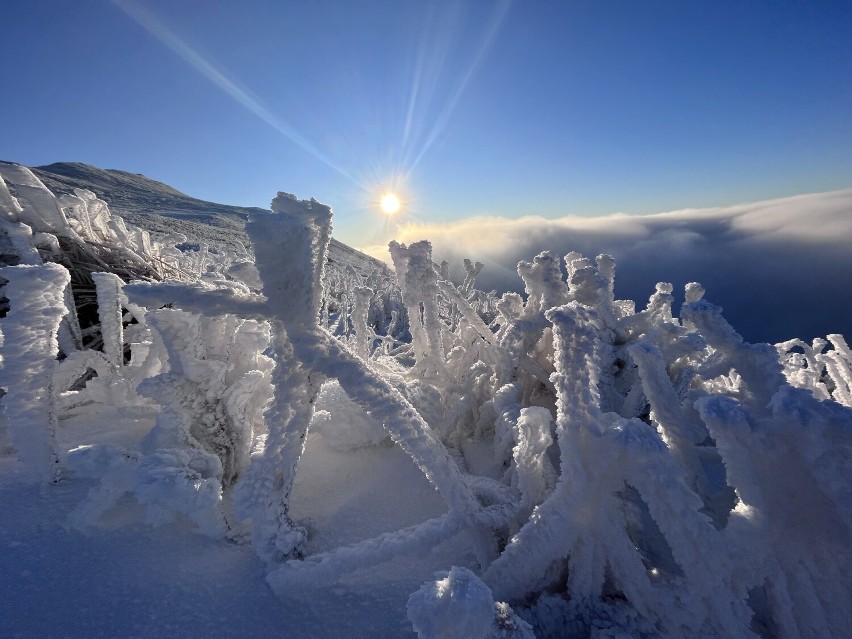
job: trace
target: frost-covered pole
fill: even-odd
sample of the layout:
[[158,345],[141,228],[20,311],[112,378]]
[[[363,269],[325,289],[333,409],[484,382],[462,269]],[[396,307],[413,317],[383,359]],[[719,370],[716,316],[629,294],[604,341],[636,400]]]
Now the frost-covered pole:
[[369,287],[360,286],[355,288],[354,293],[354,306],[352,316],[353,325],[355,330],[355,352],[361,357],[368,360],[370,356],[372,337],[372,332],[368,325],[368,318],[373,292]]
[[482,270],[484,266],[481,262],[476,262],[474,266],[469,259],[464,259],[463,262],[466,273],[465,279],[461,287],[460,291],[462,295],[467,296],[473,291],[476,278]]
[[270,315],[275,366],[271,377],[275,394],[266,414],[268,435],[262,457],[255,459],[237,489],[235,508],[238,516],[253,520],[253,542],[259,555],[269,563],[299,554],[304,535],[289,518],[289,499],[298,462],[303,452],[316,397],[322,381],[319,375],[312,375],[298,361],[287,329],[292,327],[294,333],[315,330],[323,292],[322,275],[330,238],[331,209],[314,201],[300,202],[291,194],[279,193],[272,203],[273,214],[254,216],[247,229],[252,240]]
[[444,350],[442,335],[445,326],[441,321],[437,302],[439,290],[438,278],[432,260],[432,247],[428,241],[423,240],[407,246],[393,241],[389,243],[389,249],[397,274],[398,281],[409,318],[409,324],[417,367],[430,367],[441,376],[446,376]]
[[10,300],[10,311],[0,323],[2,334],[0,384],[7,391],[0,404],[3,408],[11,441],[28,479],[35,482],[56,482],[59,478],[60,468],[55,443],[57,417],[53,409],[52,379],[58,353],[58,332],[62,319],[68,311],[65,302],[65,289],[70,281],[70,275],[63,266],[52,263],[41,266],[17,266],[0,269],[0,276],[8,282],[5,286],[5,296]]
[[238,518],[252,518],[252,536],[253,544],[260,557],[269,563],[277,562],[300,554],[306,533],[294,524],[289,516],[289,501],[298,462],[304,450],[308,429],[314,410],[314,403],[319,385],[296,359],[282,322],[275,319],[272,323],[272,347],[275,364],[271,379],[275,395],[265,414],[268,434],[262,455],[252,459],[252,464],[236,486],[234,506]]
[[92,273],[92,277],[96,287],[98,311],[103,342],[103,351],[109,362],[116,367],[120,367],[124,364],[123,344],[124,340],[123,335],[121,289],[124,282],[114,273]]
[[[477,519],[481,506],[465,483],[457,466],[420,415],[397,390],[370,369],[368,365],[319,328],[316,322],[322,296],[322,273],[326,260],[331,224],[331,210],[313,200],[300,202],[289,194],[280,194],[273,203],[273,214],[254,215],[247,228],[254,246],[257,264],[267,298],[270,315],[279,320],[292,344],[295,357],[311,374],[304,379],[307,386],[318,388],[323,378],[335,377],[349,397],[383,424],[396,443],[409,454],[442,495],[452,512],[473,529],[477,554],[484,565],[494,556],[494,540]],[[310,420],[297,423],[291,420],[288,424],[269,423],[270,437],[265,455],[286,454],[297,461]],[[269,442],[275,440],[277,429],[283,429],[289,452],[269,450]],[[276,398],[271,413],[283,407],[276,387]],[[276,368],[294,366],[293,362],[278,361]],[[292,476],[282,484],[288,491]],[[313,406],[301,416],[306,419]],[[308,401],[313,402],[314,389]],[[280,330],[274,322],[272,330]]]

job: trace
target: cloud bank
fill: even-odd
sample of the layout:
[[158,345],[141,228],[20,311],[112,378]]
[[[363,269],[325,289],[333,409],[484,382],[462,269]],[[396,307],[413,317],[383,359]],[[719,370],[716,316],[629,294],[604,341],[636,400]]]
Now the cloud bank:
[[[691,280],[701,282],[707,290],[706,298],[725,308],[725,316],[747,340],[776,342],[797,336],[805,339],[840,332],[852,338],[852,189],[805,195],[721,208],[689,209],[653,215],[636,216],[620,214],[600,217],[522,218],[476,217],[445,224],[412,224],[399,229],[396,240],[407,243],[427,238],[433,243],[435,260],[445,259],[461,273],[461,260],[466,257],[486,264],[476,284],[484,290],[522,290],[515,268],[518,261],[527,260],[547,249],[561,256],[574,249],[590,257],[607,252],[617,259],[616,293],[619,298],[636,300],[641,308],[659,281],[673,282],[676,292]],[[362,250],[387,261],[387,248],[375,246]]]

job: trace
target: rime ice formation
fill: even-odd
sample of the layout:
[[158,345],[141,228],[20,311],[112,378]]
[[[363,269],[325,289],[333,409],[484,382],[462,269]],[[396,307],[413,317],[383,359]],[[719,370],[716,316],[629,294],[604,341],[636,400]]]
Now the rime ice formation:
[[9,310],[2,325],[0,384],[6,391],[2,401],[3,411],[11,444],[16,451],[23,470],[22,475],[36,481],[58,480],[60,470],[59,460],[55,441],[58,418],[53,403],[54,386],[52,378],[57,365],[56,359],[59,351],[58,336],[61,320],[68,312],[65,302],[65,291],[70,279],[67,271],[59,265],[49,264],[41,266],[17,266],[0,269],[4,283],[3,292],[9,303]]
[[408,616],[420,639],[464,639],[533,639],[534,635],[529,624],[518,618],[505,603],[493,601],[491,590],[471,570],[461,567],[452,567],[449,572],[439,574],[436,581],[425,584],[409,598],[407,608]]
[[[407,608],[410,628],[422,637],[640,636],[647,637],[840,637],[852,626],[852,488],[852,355],[841,334],[807,343],[795,339],[776,345],[745,343],[697,282],[686,285],[684,306],[675,310],[672,284],[660,282],[643,307],[614,297],[616,265],[611,256],[543,253],[517,265],[526,295],[485,293],[474,288],[483,264],[465,262],[465,280],[457,287],[433,260],[429,242],[390,245],[397,275],[364,272],[329,258],[332,214],[327,206],[280,193],[269,212],[254,212],[248,226],[254,254],[186,249],[185,236],[153,237],[111,214],[105,203],[86,190],[57,198],[26,168],[0,164],[0,248],[2,252],[2,441],[12,484],[85,486],[86,496],[70,510],[69,525],[91,533],[132,506],[151,525],[193,526],[206,536],[250,547],[264,561],[266,581],[283,600],[405,572],[412,593]],[[437,576],[429,563],[442,553],[453,555]]]

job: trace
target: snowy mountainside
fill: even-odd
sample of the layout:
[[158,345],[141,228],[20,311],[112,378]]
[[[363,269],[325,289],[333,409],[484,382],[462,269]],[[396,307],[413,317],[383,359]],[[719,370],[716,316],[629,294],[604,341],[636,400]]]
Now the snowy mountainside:
[[[59,162],[37,167],[30,167],[34,174],[55,194],[72,193],[75,187],[90,190],[107,203],[113,213],[120,215],[128,222],[154,233],[165,235],[177,232],[187,236],[189,243],[206,243],[211,247],[232,250],[240,244],[249,246],[244,226],[250,214],[264,211],[260,208],[229,205],[200,200],[185,194],[170,186],[139,174],[113,169],[103,169],[79,162]],[[358,273],[367,274],[376,269],[388,270],[384,263],[332,238],[329,257],[332,262],[351,265]]]
[[58,162],[47,165],[29,168],[50,189],[54,192],[70,191],[74,188],[86,188],[95,192],[101,192],[110,197],[109,203],[116,212],[121,208],[139,208],[146,205],[153,207],[157,204],[169,201],[178,208],[189,210],[209,210],[211,204],[191,197],[168,185],[142,175],[114,169],[102,169],[79,162]]

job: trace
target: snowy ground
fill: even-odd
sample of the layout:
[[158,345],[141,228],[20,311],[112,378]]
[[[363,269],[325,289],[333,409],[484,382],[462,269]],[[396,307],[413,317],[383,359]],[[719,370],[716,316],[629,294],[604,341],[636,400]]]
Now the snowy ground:
[[[264,566],[250,546],[202,536],[189,521],[177,521],[154,529],[144,523],[141,508],[129,497],[108,513],[99,529],[84,534],[66,525],[68,513],[83,500],[92,483],[72,477],[55,486],[22,488],[14,475],[14,463],[6,457],[0,464],[0,499],[4,512],[0,527],[0,636],[5,637],[338,637],[415,636],[405,615],[407,597],[439,569],[471,562],[462,536],[437,547],[429,556],[405,557],[352,575],[331,588],[299,591],[278,599],[266,584]],[[320,552],[413,524],[444,513],[445,505],[407,455],[388,443],[346,452],[334,447],[327,436],[318,431],[310,436],[293,492],[293,517],[311,530],[310,553]],[[134,414],[107,414],[97,423],[71,420],[63,424],[62,435],[66,444],[97,433],[98,440],[125,443],[151,427],[153,415],[138,411]]]

